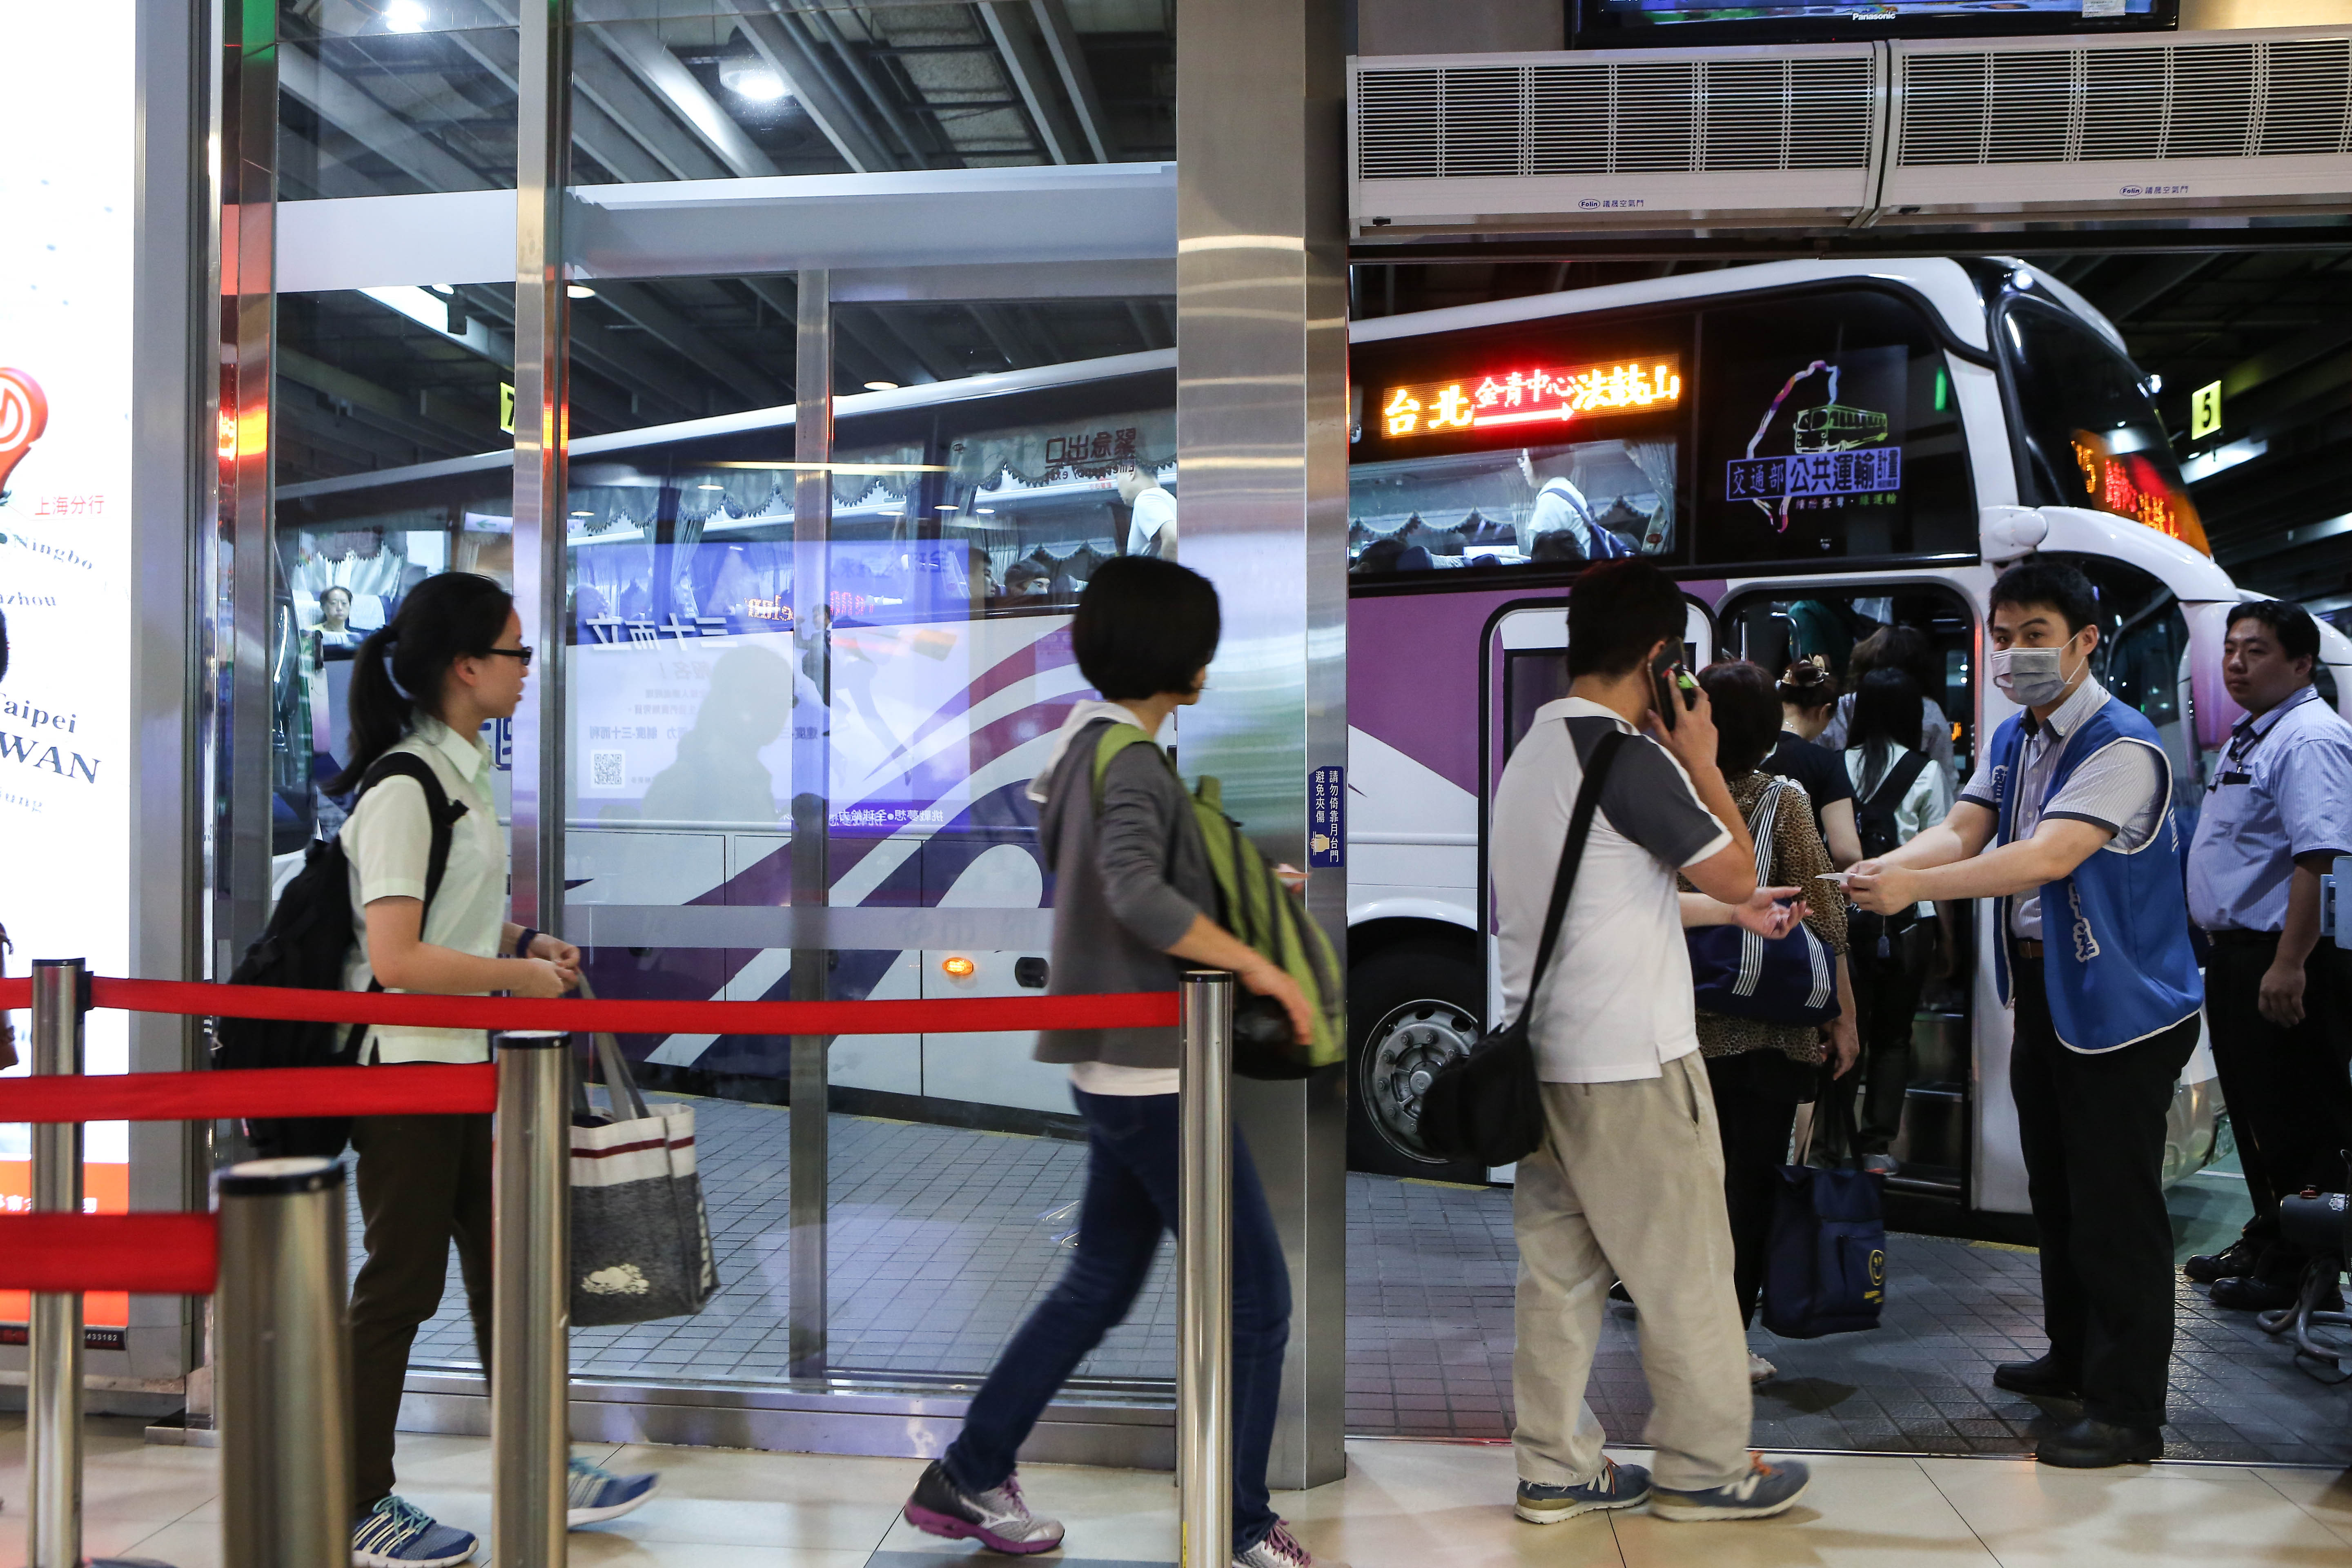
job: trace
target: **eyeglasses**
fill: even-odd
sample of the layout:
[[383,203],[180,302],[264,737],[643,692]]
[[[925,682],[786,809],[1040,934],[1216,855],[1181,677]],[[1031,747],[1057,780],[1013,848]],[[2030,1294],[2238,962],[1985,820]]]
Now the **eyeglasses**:
[[535,649],[526,646],[515,648],[493,647],[483,650],[484,656],[497,656],[517,658],[528,668],[534,657]]

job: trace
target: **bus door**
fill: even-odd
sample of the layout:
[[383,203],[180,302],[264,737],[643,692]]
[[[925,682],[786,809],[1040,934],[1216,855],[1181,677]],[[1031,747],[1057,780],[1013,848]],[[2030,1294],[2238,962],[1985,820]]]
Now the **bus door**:
[[[1856,1068],[1867,1074],[1874,1053],[1881,1071],[1902,1075],[1901,1091],[1873,1096],[1866,1079],[1857,1106],[1866,1121],[1875,1114],[1895,1118],[1891,1189],[1932,1201],[2023,1211],[2022,1170],[2006,1086],[2009,1017],[1993,998],[1988,935],[1975,927],[1991,917],[1960,905],[1939,910],[1911,942],[1906,971],[1920,976],[1916,999],[1906,982],[1873,985],[1864,1005],[1863,1060]],[[1973,585],[1962,577],[1736,582],[1717,609],[1727,657],[1745,658],[1777,674],[1799,659],[1818,659],[1848,694],[1887,640],[1864,645],[1885,627],[1905,628],[1916,636],[1896,638],[1895,653],[1934,710],[1922,709],[1921,732],[1911,743],[1930,751],[1946,774],[1944,798],[1952,799],[1972,772],[1978,743],[1977,676],[1981,634]],[[1872,999],[1911,1009],[1907,1056],[1869,1047],[1879,1031],[1867,1016]],[[1819,742],[1843,755],[1852,705],[1843,699]],[[1998,1082],[1986,1084],[1988,1062],[1999,1064]],[[1879,963],[1905,957],[1891,950]]]
[[[1483,668],[1487,751],[1482,761],[1480,886],[1481,937],[1487,991],[1487,1018],[1501,1020],[1502,994],[1491,883],[1491,806],[1495,785],[1508,757],[1545,704],[1569,695],[1567,605],[1561,601],[1507,608],[1489,624]],[[1692,669],[1701,668],[1716,656],[1715,616],[1704,602],[1685,594],[1685,661]],[[1508,1169],[1490,1173],[1490,1180],[1508,1181]]]

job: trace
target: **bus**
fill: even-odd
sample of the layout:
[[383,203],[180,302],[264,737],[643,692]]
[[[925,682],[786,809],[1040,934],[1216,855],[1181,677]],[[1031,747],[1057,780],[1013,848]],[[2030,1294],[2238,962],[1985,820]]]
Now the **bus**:
[[[2156,722],[2174,767],[2173,810],[2187,821],[2235,712],[2219,677],[2222,616],[2243,595],[2212,559],[2146,384],[2112,325],[2063,284],[2013,260],[1929,259],[1777,262],[1366,321],[1351,327],[1348,819],[1349,1159],[1356,1170],[1471,1182],[1508,1176],[1438,1159],[1417,1138],[1419,1099],[1431,1073],[1477,1038],[1497,998],[1487,884],[1490,788],[1535,710],[1565,690],[1566,592],[1589,560],[1639,553],[1681,582],[1692,659],[1820,658],[1835,671],[1877,626],[1916,627],[1934,648],[1929,692],[1951,721],[1956,774],[2011,707],[1984,679],[1986,595],[2001,564],[2035,552],[2080,564],[2100,591],[2099,678]],[[1068,647],[1069,611],[1096,563],[1172,542],[1181,508],[1173,352],[1160,351],[846,396],[835,403],[825,659],[791,626],[794,490],[789,406],[583,438],[572,445],[565,922],[603,995],[749,999],[789,995],[788,928],[793,821],[827,821],[833,996],[1012,994],[1045,984],[1051,894],[1024,790],[1083,685]],[[365,582],[351,622],[381,621],[404,583],[445,566],[502,572],[510,561],[507,453],[283,487],[278,513],[286,621],[299,641],[325,587]],[[1895,1185],[1982,1215],[2027,1210],[2007,1076],[2008,1019],[1993,991],[1989,910],[1968,918],[1956,974],[1922,1004]],[[912,1119],[1030,1129],[1068,1113],[1066,1079],[1015,1036],[843,1037],[830,1064],[840,1102]],[[335,808],[306,783],[337,745],[335,650],[319,649],[282,689],[306,706],[282,723],[281,814],[299,839],[331,826]],[[789,1070],[786,1039],[675,1035],[630,1042],[658,1079],[707,1092],[774,1100]],[[2218,1106],[2210,1056],[2200,1047],[2175,1098],[2168,1177],[2211,1158]],[[831,763],[822,801],[792,798],[795,710],[825,716]],[[2322,624],[2330,700],[2352,700],[2352,643]]]

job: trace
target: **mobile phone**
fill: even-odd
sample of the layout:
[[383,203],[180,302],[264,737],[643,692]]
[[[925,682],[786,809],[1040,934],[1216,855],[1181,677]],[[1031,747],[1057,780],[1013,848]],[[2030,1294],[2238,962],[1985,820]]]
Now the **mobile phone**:
[[1679,645],[1670,644],[1660,651],[1650,666],[1654,688],[1654,705],[1662,723],[1670,731],[1676,727],[1680,711],[1695,709],[1696,705],[1696,684],[1683,665]]

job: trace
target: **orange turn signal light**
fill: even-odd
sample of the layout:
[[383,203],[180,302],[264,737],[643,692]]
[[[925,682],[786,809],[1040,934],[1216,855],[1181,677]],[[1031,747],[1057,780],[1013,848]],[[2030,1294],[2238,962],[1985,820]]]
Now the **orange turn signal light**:
[[955,979],[970,978],[976,973],[977,965],[971,958],[960,955],[949,957],[943,960],[940,966],[944,973]]

